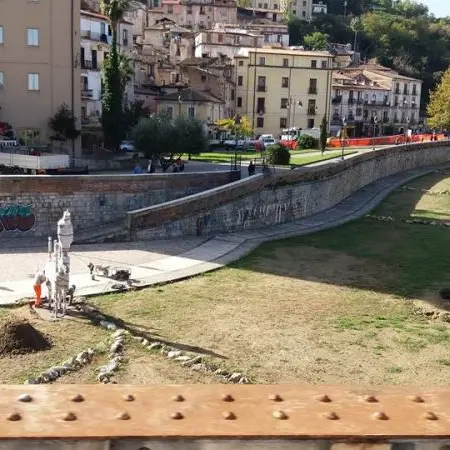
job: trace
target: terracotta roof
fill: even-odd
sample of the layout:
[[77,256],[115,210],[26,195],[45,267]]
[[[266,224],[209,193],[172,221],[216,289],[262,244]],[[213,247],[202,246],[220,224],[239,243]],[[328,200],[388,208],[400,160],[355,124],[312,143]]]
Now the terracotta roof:
[[282,48],[268,48],[264,47],[259,49],[251,48],[242,48],[240,52],[234,57],[248,57],[249,53],[268,54],[296,55],[300,56],[311,57],[324,57],[322,58],[332,57],[331,53],[324,51],[318,51],[298,50]]
[[163,101],[177,102],[181,100],[181,102],[210,103],[224,103],[223,101],[207,92],[203,91],[199,91],[191,88],[187,88],[173,93],[162,96],[158,100]]

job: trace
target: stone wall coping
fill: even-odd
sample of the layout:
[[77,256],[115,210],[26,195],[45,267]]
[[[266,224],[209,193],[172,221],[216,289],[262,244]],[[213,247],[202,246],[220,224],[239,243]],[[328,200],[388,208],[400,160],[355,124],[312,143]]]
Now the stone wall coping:
[[308,167],[302,167],[289,171],[285,171],[274,176],[265,176],[260,174],[199,193],[190,195],[176,200],[133,211],[127,211],[126,223],[128,230],[139,228],[140,219],[146,218],[145,223],[146,227],[158,224],[160,212],[169,212],[170,220],[175,220],[190,205],[189,214],[194,214],[232,201],[262,189],[271,188],[284,185],[317,182],[331,178],[346,170],[357,166],[371,160],[380,159],[398,154],[406,154],[411,151],[415,151],[432,147],[450,147],[450,141],[425,142],[424,143],[399,145],[370,151],[357,155],[338,163],[334,162],[327,162],[318,166]]

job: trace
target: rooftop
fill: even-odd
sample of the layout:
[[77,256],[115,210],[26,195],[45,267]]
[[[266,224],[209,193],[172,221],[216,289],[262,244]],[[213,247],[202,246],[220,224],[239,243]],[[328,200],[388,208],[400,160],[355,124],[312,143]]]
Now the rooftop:
[[208,92],[196,90],[191,88],[186,88],[174,93],[168,94],[160,97],[159,101],[182,102],[217,103],[223,103],[223,101],[216,97],[212,95]]
[[242,48],[238,53],[237,57],[248,57],[249,53],[268,54],[289,55],[311,57],[317,57],[330,58],[332,57],[331,53],[324,51],[314,51],[300,50],[280,48],[264,47],[262,48]]

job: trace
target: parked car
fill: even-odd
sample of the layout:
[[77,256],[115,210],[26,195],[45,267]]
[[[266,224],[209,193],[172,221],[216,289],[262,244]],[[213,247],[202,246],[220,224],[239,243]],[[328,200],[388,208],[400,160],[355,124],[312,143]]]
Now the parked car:
[[273,138],[264,138],[262,141],[265,150],[266,149],[268,148],[268,147],[276,144],[276,140]]
[[135,150],[134,144],[133,142],[128,140],[125,140],[121,142],[120,146],[120,150],[124,151],[125,152],[134,152]]
[[[255,140],[248,138],[239,138],[237,142],[237,148],[242,149],[243,149],[256,146],[255,145]],[[222,141],[222,145],[227,149],[234,149],[236,146],[236,142],[235,138],[231,137],[232,138]]]

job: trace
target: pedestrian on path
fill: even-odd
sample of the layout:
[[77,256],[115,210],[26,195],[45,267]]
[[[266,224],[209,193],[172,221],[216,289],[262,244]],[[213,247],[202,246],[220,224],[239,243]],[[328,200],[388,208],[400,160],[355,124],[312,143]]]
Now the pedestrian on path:
[[42,303],[41,301],[42,291],[42,284],[46,283],[47,282],[47,278],[45,274],[45,271],[42,271],[38,270],[35,275],[34,281],[34,285],[33,285],[36,298],[35,303],[35,307],[41,307]]
[[255,164],[254,164],[253,160],[251,160],[248,167],[248,175],[251,176],[255,174],[256,168]]

